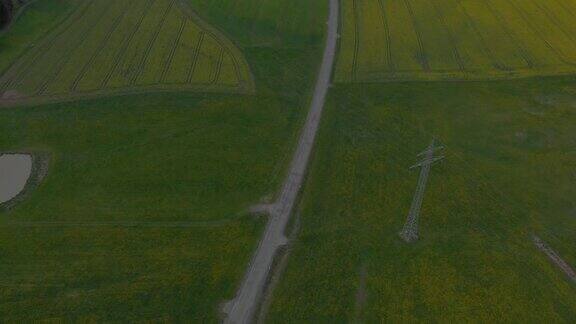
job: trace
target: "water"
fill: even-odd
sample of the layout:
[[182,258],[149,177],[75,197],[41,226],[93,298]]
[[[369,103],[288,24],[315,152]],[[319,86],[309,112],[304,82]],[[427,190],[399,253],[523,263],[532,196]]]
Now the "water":
[[24,188],[31,174],[32,168],[32,156],[25,154],[4,154],[0,156],[0,204],[8,201],[18,195]]

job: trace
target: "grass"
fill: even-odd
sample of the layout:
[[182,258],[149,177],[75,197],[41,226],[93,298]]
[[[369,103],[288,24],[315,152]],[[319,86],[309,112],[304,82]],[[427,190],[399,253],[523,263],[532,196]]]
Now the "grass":
[[[303,44],[316,44],[319,37],[323,37],[328,8],[328,1],[318,1],[296,0],[292,1],[258,0],[186,0],[205,17],[209,17],[213,24],[227,29],[227,32],[234,36],[235,40],[244,46],[262,46],[271,45],[281,47],[299,46]],[[232,26],[236,28],[228,28]]]
[[261,230],[261,224],[244,218],[221,227],[158,228],[86,227],[62,227],[38,228],[2,227],[2,251],[0,255],[3,261],[1,273],[3,278],[0,284],[0,313],[4,321],[14,322],[43,320],[83,322],[90,321],[176,321],[217,322],[218,305],[224,296],[233,294],[236,281],[244,274],[242,265],[250,255],[255,244],[254,238]]
[[[0,151],[48,152],[51,156],[49,173],[42,183],[12,210],[0,212],[0,277],[0,318],[9,321],[156,321],[217,322],[219,304],[233,296],[262,230],[264,221],[247,215],[246,209],[263,197],[274,193],[283,177],[298,127],[306,107],[320,56],[322,35],[286,48],[276,43],[242,47],[242,52],[254,76],[255,94],[203,94],[191,92],[157,93],[118,96],[11,108],[0,111]],[[9,33],[5,36],[24,48],[45,32],[49,21],[27,29],[25,40]],[[200,61],[220,45],[205,34],[201,51],[189,50]],[[245,27],[230,22],[218,27],[228,36]],[[271,33],[254,30],[249,42],[256,44]],[[13,26],[34,26],[31,15],[25,16]],[[275,31],[274,38],[297,38],[288,31]],[[222,67],[220,80],[231,82],[233,76]],[[206,16],[199,12],[212,26],[224,17]],[[168,66],[166,81],[182,71]],[[221,55],[222,66],[231,64],[232,56]],[[193,36],[185,23],[181,38]],[[202,79],[211,75],[196,73],[192,78]],[[160,64],[153,73],[162,73],[164,67]],[[174,59],[184,55],[176,48]],[[175,27],[180,28],[182,20],[175,19]],[[153,76],[147,68],[141,76]],[[109,82],[113,84],[117,74],[112,73]],[[148,57],[161,57],[152,50]],[[56,6],[59,0],[44,0]],[[143,44],[136,34],[133,42]],[[316,24],[307,27],[320,30]]]
[[570,1],[564,0],[542,1],[495,0],[485,1],[463,0],[422,1],[406,0],[343,0],[342,25],[343,35],[337,68],[336,79],[341,82],[371,82],[405,80],[478,80],[547,75],[571,74],[575,72],[576,56],[576,25],[570,15],[576,11],[576,6]]
[[[575,286],[533,244],[531,234],[541,235],[571,266],[576,266],[574,184],[576,100],[575,78],[565,77],[489,82],[413,82],[366,85],[337,85],[332,89],[322,126],[318,148],[302,201],[301,230],[283,278],[276,290],[268,320],[274,322],[457,322],[474,320],[482,322],[567,322],[576,317]],[[432,167],[420,220],[420,240],[413,244],[405,244],[398,235],[406,219],[418,178],[418,170],[408,170],[418,159],[417,154],[425,149],[434,135],[445,148],[446,159]],[[354,315],[362,268],[366,269],[366,301]]]
[[[106,0],[79,2],[70,0],[68,4],[75,7],[74,12],[53,31],[16,61],[0,80],[0,87],[8,103],[37,102],[44,100],[54,101],[91,95],[101,95],[111,92],[122,93],[148,90],[183,90],[237,92],[253,92],[253,80],[246,62],[241,53],[225,36],[203,22],[186,8],[186,4],[178,0],[146,0],[118,1]],[[201,36],[204,42],[198,42]],[[189,55],[195,52],[199,55]]]
[[141,221],[159,220],[168,221],[197,220],[214,220],[228,218],[274,189],[270,176],[279,156],[283,154],[283,142],[295,120],[294,112],[286,112],[286,103],[272,99],[257,101],[235,96],[224,99],[190,96],[148,95],[137,98],[132,96],[64,105],[43,106],[30,109],[10,110],[2,114],[3,149],[8,150],[53,151],[50,174],[37,199],[22,204],[11,218],[34,221],[42,220],[63,221],[108,221],[112,220]]

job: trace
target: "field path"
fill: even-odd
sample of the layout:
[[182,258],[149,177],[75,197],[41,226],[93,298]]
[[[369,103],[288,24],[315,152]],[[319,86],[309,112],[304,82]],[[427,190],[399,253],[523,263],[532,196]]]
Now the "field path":
[[303,181],[315,140],[326,96],[330,83],[336,53],[338,34],[339,4],[338,0],[330,0],[329,12],[328,29],[326,40],[326,45],[309,112],[290,166],[289,172],[277,201],[272,206],[269,211],[270,216],[262,238],[251,261],[246,274],[235,298],[225,305],[224,310],[226,314],[225,323],[251,323],[259,304],[273,264],[274,258],[279,248],[287,243],[287,239],[284,234],[290,216]]

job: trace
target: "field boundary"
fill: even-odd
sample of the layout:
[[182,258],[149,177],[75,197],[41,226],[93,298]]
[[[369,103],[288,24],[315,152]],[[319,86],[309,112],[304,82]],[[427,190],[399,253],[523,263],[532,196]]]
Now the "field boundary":
[[199,94],[212,94],[221,93],[224,95],[249,95],[253,94],[252,89],[243,89],[237,86],[216,85],[204,83],[196,83],[187,85],[177,84],[173,85],[169,84],[160,84],[143,86],[114,88],[104,90],[84,92],[79,92],[67,95],[58,95],[39,97],[12,99],[0,99],[0,108],[14,108],[26,106],[36,106],[46,104],[65,102],[73,102],[82,100],[143,94],[168,93],[174,93],[191,92]]
[[[576,74],[573,68],[569,68],[564,66],[549,66],[552,67],[560,67],[557,71],[551,70],[547,71],[515,69],[515,70],[486,71],[478,70],[469,70],[464,74],[457,70],[449,71],[432,71],[425,74],[420,70],[406,71],[397,71],[393,74],[379,71],[365,74],[360,81],[355,82],[355,84],[385,83],[394,82],[453,82],[466,82],[508,80],[543,77],[564,76],[572,75]],[[345,84],[351,82],[344,80],[339,80],[338,83]]]
[[233,217],[228,219],[209,221],[126,221],[119,221],[101,222],[97,221],[77,222],[68,221],[56,222],[33,221],[27,222],[24,221],[18,222],[13,221],[0,223],[0,228],[4,227],[15,228],[111,228],[181,228],[204,227],[217,227],[224,226],[240,219],[242,217]]

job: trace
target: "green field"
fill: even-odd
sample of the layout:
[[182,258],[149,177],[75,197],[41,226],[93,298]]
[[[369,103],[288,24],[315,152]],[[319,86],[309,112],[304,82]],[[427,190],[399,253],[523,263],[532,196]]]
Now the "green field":
[[294,0],[290,1],[264,0],[188,0],[203,16],[210,17],[212,21],[219,26],[236,26],[229,29],[229,33],[239,42],[245,46],[271,46],[285,47],[300,46],[304,44],[317,44],[318,37],[323,37],[327,7],[327,1]]
[[11,24],[9,30],[4,31],[0,36],[0,54],[2,58],[0,61],[0,72],[5,72],[15,60],[19,56],[32,44],[41,38],[43,34],[39,32],[35,33],[29,31],[41,28],[46,30],[50,30],[56,26],[74,7],[69,0],[61,0],[59,1],[42,1],[35,4],[29,10],[25,10],[21,16],[16,20],[18,23]]
[[[219,307],[234,296],[266,221],[247,213],[251,205],[272,199],[284,177],[309,101],[323,47],[327,1],[281,0],[138,0],[116,1],[43,0],[33,4],[0,40],[0,67],[4,105],[19,105],[0,109],[0,152],[15,151],[46,154],[50,159],[48,176],[10,211],[0,206],[0,315],[2,322],[220,322]],[[438,0],[342,0],[342,35],[334,85],[330,89],[318,141],[298,208],[298,231],[290,245],[286,267],[277,267],[279,279],[265,309],[267,323],[415,322],[571,322],[576,316],[575,286],[533,243],[532,234],[541,237],[570,264],[576,267],[576,186],[576,78],[558,75],[576,73],[575,3],[565,0]],[[418,170],[409,169],[434,137],[444,148],[445,160],[433,165],[420,216],[420,240],[409,245],[397,235],[406,221],[418,179]],[[491,80],[535,76],[519,80]]]
[[[575,74],[576,55],[574,2],[562,0],[486,1],[343,0],[341,40],[335,79],[338,83],[331,88],[315,157],[299,209],[301,231],[290,250],[289,261],[274,292],[267,319],[270,323],[493,322],[571,322],[576,316],[576,290],[571,280],[536,247],[531,236],[539,235],[572,267],[576,266],[574,166],[576,162],[576,78],[559,74]],[[419,169],[411,169],[434,137],[444,147],[445,160],[432,166],[420,215],[419,240],[409,245],[399,237],[408,215],[419,178]],[[524,80],[492,80],[531,77]]]
[[[333,87],[321,132],[319,146],[302,202],[301,231],[294,245],[286,271],[275,293],[269,317],[270,323],[413,322],[569,322],[576,317],[576,289],[571,281],[533,245],[531,234],[541,235],[570,265],[576,265],[574,166],[576,162],[576,79],[545,78],[524,81],[397,83],[385,85],[342,85]],[[420,240],[409,245],[397,235],[406,220],[418,178],[418,171],[409,169],[418,159],[417,154],[427,147],[434,135],[444,147],[445,160],[432,166],[420,219]]]
[[[262,44],[261,40],[269,37],[297,40],[296,34],[285,30],[260,32],[256,29],[238,47],[249,66],[255,83],[251,93],[200,93],[181,86],[182,92],[113,95],[114,91],[102,93],[102,98],[29,105],[8,108],[0,110],[0,151],[42,152],[50,155],[50,169],[44,181],[12,210],[0,212],[0,318],[5,322],[42,321],[103,322],[168,321],[217,322],[219,304],[233,296],[262,230],[263,220],[248,215],[247,208],[274,193],[283,177],[298,127],[306,107],[320,55],[323,33],[323,21],[308,25],[308,40],[285,47],[278,43]],[[40,44],[43,36],[76,8],[64,0],[42,0],[34,4],[1,39],[0,63],[14,62],[32,44]],[[233,35],[244,34],[246,26],[233,21],[220,25],[226,16],[207,15],[202,7],[195,12],[237,45],[241,42]],[[308,8],[319,18],[325,15],[324,5],[311,4]],[[283,14],[296,17],[302,8],[295,8]],[[173,70],[170,75],[177,76],[182,70]],[[195,1],[188,1],[191,8],[196,9]]]
[[94,1],[69,1],[75,8],[62,23],[37,43],[31,44],[30,49],[16,61],[0,80],[0,90],[4,104],[56,100],[90,96],[158,90],[192,90],[199,91],[248,92],[253,91],[252,77],[246,62],[240,51],[224,36],[215,29],[202,22],[181,0],[136,0],[126,1],[98,0]]
[[576,13],[576,4],[569,0],[490,0],[486,1],[466,0],[417,1],[413,0],[343,0],[342,19],[342,38],[336,80],[343,82],[364,82],[406,80],[470,80],[566,74],[576,73],[576,22],[573,18]]

